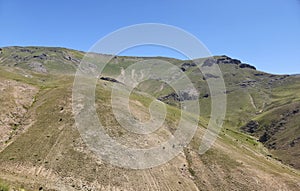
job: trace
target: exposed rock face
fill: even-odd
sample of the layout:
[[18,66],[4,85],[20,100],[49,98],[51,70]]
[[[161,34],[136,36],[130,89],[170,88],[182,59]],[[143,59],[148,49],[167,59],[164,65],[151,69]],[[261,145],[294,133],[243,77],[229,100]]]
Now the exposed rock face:
[[242,68],[247,68],[251,69],[256,70],[256,67],[252,66],[248,64],[242,63],[244,64],[240,64],[239,67]]
[[290,143],[290,147],[296,147],[294,146],[298,143],[300,143],[300,137],[299,137],[295,139]]
[[45,53],[39,55],[35,55],[32,57],[38,59],[43,60],[47,60],[48,57],[47,54],[43,54]]
[[174,92],[168,95],[161,97],[158,98],[158,100],[163,101],[169,100],[170,99],[176,101],[192,100],[196,100],[197,98],[197,94],[192,92],[182,91],[183,92],[179,92],[179,95]]
[[241,127],[242,130],[249,133],[253,134],[254,133],[258,130],[259,126],[259,123],[256,121],[251,120],[251,121],[246,124],[245,126]]
[[214,64],[231,64],[239,66],[239,68],[249,68],[255,70],[257,69],[253,66],[248,64],[243,63],[239,60],[237,59],[233,59],[227,56],[223,55],[223,56],[215,58],[210,58],[204,61],[204,65],[203,63],[202,67],[209,67],[213,65]]
[[29,64],[29,65],[34,71],[43,73],[47,73],[47,70],[43,64],[38,62],[33,62]]
[[177,95],[174,91],[174,93],[172,93],[168,95],[158,98],[158,100],[163,101],[170,99],[172,99],[176,101],[183,101],[183,99],[181,99],[178,95],[178,93]]
[[259,138],[259,142],[264,143],[268,141],[271,137],[267,132],[263,132],[265,133]]
[[191,62],[185,62],[187,63],[183,63],[180,68],[183,72],[187,70],[187,69],[191,67],[195,67],[197,65],[195,63]]
[[273,109],[270,113],[265,114],[263,118],[259,118],[255,121],[249,121],[245,126],[241,127],[241,130],[248,133],[253,136],[257,137],[257,140],[262,143],[273,153],[275,158],[280,161],[287,164],[291,165],[295,168],[300,169],[299,157],[300,143],[300,137],[297,133],[300,129],[299,123],[300,115],[300,103],[293,103],[288,105]]
[[215,78],[216,79],[221,77],[211,74],[209,73],[207,74],[205,74],[204,80],[211,78]]
[[[33,47],[2,47],[2,54],[0,50],[1,64],[4,66],[13,66],[18,67],[24,69],[30,69],[36,72],[47,73],[70,73],[75,72],[76,68],[80,62],[81,57],[83,56],[83,52],[78,52],[61,48],[55,48]],[[46,68],[53,63],[53,67]],[[60,68],[60,65],[64,65],[64,66]]]
[[30,53],[31,54],[35,52],[31,49],[25,48],[20,48],[20,52]]
[[65,60],[74,62],[78,63],[81,61],[75,58],[74,57],[74,56],[69,53],[65,52],[63,52],[62,55]]
[[[44,61],[49,59],[48,55],[43,53],[43,54],[38,55],[22,56],[21,56],[17,54],[12,55],[12,57],[15,61],[20,62],[20,61],[23,62],[29,61],[33,59],[36,60]],[[21,49],[21,50],[26,51],[26,48],[25,50]]]
[[121,83],[119,81],[113,78],[109,77],[100,77],[101,80],[112,82],[117,83]]
[[248,81],[244,81],[240,83],[239,82],[240,87],[244,88],[249,87],[255,87],[255,84],[258,82],[255,80],[246,80]]
[[203,65],[201,66],[204,67],[210,67],[214,64],[217,64],[217,60],[212,58],[208,58],[210,59],[205,60]]
[[223,56],[220,58],[216,59],[218,64],[233,64],[237,65],[241,64],[241,61],[237,59],[233,59],[227,56]]
[[208,98],[209,97],[209,93],[208,95],[207,93],[203,95],[203,98]]
[[254,76],[264,76],[266,74],[262,73],[258,73],[254,74]]

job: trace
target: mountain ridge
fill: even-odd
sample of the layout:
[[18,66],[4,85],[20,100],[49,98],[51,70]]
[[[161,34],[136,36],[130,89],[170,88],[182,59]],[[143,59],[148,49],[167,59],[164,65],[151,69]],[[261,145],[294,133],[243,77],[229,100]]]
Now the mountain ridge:
[[[115,167],[97,158],[82,141],[76,128],[72,112],[72,88],[75,72],[85,52],[60,48],[34,47],[11,47],[8,51],[3,47],[0,56],[0,108],[2,108],[0,120],[1,137],[0,166],[0,179],[17,189],[22,185],[29,190],[92,190],[200,190],[295,190],[299,188],[300,175],[297,158],[300,145],[297,138],[300,134],[297,119],[298,113],[287,115],[293,111],[292,106],[300,103],[300,78],[292,75],[275,75],[255,70],[251,65],[240,67],[241,61],[226,56],[216,56],[214,61],[203,59],[190,61],[167,58],[160,58],[177,66],[187,75],[200,93],[199,100],[201,111],[199,127],[193,139],[180,155],[163,165],[150,169],[137,171]],[[189,94],[177,95],[171,87],[159,81],[148,80],[138,85],[130,99],[130,107],[135,117],[145,120],[149,117],[148,108],[152,99],[162,99],[169,111],[163,128],[148,137],[141,137],[130,134],[116,123],[109,102],[111,89],[122,69],[146,58],[140,57],[117,56],[112,59],[99,78],[96,89],[96,109],[99,114],[99,118],[106,126],[107,133],[122,143],[137,144],[146,138],[149,146],[155,145],[157,141],[163,141],[176,130],[181,102],[193,98]],[[217,77],[203,74],[197,66],[206,60],[208,65],[217,63],[221,69],[227,90],[227,113],[224,125],[213,148],[203,155],[199,155],[197,151],[210,117],[211,94],[206,82]],[[273,143],[280,146],[272,147]],[[263,137],[269,137],[265,142]],[[272,131],[278,127],[279,131]],[[264,136],[265,131],[269,136]]]

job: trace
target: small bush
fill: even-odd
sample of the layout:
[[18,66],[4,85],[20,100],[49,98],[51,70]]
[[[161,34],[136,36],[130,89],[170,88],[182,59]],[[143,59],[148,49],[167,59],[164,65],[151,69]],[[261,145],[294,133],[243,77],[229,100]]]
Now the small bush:
[[189,171],[192,176],[195,176],[195,172],[192,168],[188,168]]
[[0,191],[9,191],[9,186],[0,182]]

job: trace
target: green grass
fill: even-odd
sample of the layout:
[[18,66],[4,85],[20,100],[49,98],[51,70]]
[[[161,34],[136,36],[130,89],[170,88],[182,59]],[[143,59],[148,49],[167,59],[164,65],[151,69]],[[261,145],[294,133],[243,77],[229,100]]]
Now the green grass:
[[[28,63],[22,63],[21,68],[7,66],[15,62],[11,57],[8,62],[1,63],[0,72],[1,79],[9,79],[33,85],[39,88],[39,93],[35,96],[33,105],[28,108],[30,114],[34,114],[35,123],[3,151],[0,156],[0,162],[9,162],[14,164],[25,163],[34,166],[41,166],[59,173],[59,175],[72,177],[81,174],[87,179],[95,180],[94,166],[105,171],[96,175],[102,180],[108,174],[116,172],[121,174],[123,170],[109,168],[102,163],[99,167],[94,163],[94,159],[85,153],[78,151],[80,136],[74,126],[74,121],[71,108],[72,85],[74,76],[68,75],[75,71],[76,64],[66,63],[60,54],[64,51],[78,59],[83,58],[83,53],[78,51],[63,49],[51,49],[43,48],[39,50],[32,49],[36,51],[33,55],[38,55],[45,52],[54,58],[44,63],[50,74],[40,74],[26,70]],[[265,157],[271,153],[258,141],[256,137],[239,132],[239,128],[252,119],[260,121],[263,125],[267,125],[275,119],[280,117],[283,107],[290,107],[289,103],[295,103],[300,100],[299,90],[300,86],[299,80],[290,79],[282,85],[276,84],[270,89],[265,90],[269,79],[261,79],[253,74],[258,71],[236,68],[232,65],[221,65],[228,91],[227,112],[224,127],[219,134],[218,143],[222,146],[211,149],[203,156],[193,155],[185,151],[186,159],[188,163],[188,171],[198,182],[201,174],[199,170],[203,166],[192,166],[202,164],[208,168],[217,166],[225,175],[224,181],[232,183],[233,178],[232,173],[244,167],[242,163],[245,162],[256,170],[273,174],[280,177],[285,173],[298,178],[291,170],[283,168],[279,163],[271,162]],[[118,138],[126,137],[128,132],[121,127],[115,119],[110,106],[112,82],[99,80],[95,91],[97,108],[100,121],[107,125],[108,134]],[[149,105],[155,98],[169,94],[173,91],[171,87],[167,85],[160,91],[162,82],[155,80],[148,80],[141,84],[130,94],[130,99],[142,104],[139,109],[147,115]],[[116,76],[120,74],[121,68],[126,68],[142,58],[124,57],[118,57],[105,68],[103,75]],[[181,116],[180,104],[175,102],[165,106],[168,110],[165,124],[172,134],[176,129],[176,125]],[[211,104],[211,99],[200,97],[200,106],[201,116],[187,115],[194,120],[199,119],[199,128],[206,128],[210,118]],[[189,68],[186,72],[199,91],[201,96],[210,92],[198,69]],[[300,123],[299,119],[293,119],[287,127],[291,129],[282,133],[276,138],[282,143],[291,141],[285,137],[292,137],[300,134],[294,127]],[[201,139],[200,133],[197,133],[188,148],[197,153]],[[254,87],[240,88],[239,83],[250,79],[256,80],[260,82]],[[288,153],[280,152],[271,152],[275,156],[287,156],[284,160],[290,160],[287,154],[299,154],[299,150],[288,150]],[[162,59],[173,62],[178,66],[185,62],[167,58]],[[68,108],[69,112],[61,112],[60,107]],[[250,101],[251,96],[257,108],[255,109]],[[23,57],[27,54],[16,51]],[[32,75],[32,78],[25,77],[24,74]],[[5,59],[11,56],[6,53]],[[19,127],[12,127],[14,131]],[[7,184],[0,183],[1,187]],[[257,112],[263,109],[263,113]]]
[[0,182],[0,191],[9,191],[10,188],[8,184],[4,183],[1,181]]

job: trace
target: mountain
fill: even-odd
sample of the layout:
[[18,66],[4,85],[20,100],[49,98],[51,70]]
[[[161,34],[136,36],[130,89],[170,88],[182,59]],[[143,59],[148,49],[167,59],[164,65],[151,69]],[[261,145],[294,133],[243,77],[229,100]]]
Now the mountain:
[[[115,56],[106,67],[97,82],[95,104],[99,120],[104,124],[107,134],[122,143],[150,147],[167,140],[174,131],[178,123],[177,118],[181,114],[180,103],[194,98],[190,92],[179,95],[166,83],[156,80],[148,80],[141,83],[135,89],[130,97],[130,108],[134,116],[142,120],[149,119],[148,107],[153,100],[160,100],[165,103],[167,110],[166,120],[162,129],[146,136],[130,133],[121,127],[114,117],[110,102],[111,89],[117,82],[121,86],[127,86],[118,81],[118,77],[124,69],[139,61],[159,59],[173,64],[186,74],[200,93],[199,99],[201,116],[198,128],[190,144],[175,158],[163,165],[143,170],[134,170],[114,166],[96,157],[83,141],[76,127],[72,106],[72,91],[75,73],[85,53],[64,48],[42,47],[2,47],[0,53],[0,190],[8,187],[21,190],[167,190],[298,190],[300,179],[299,163],[300,139],[299,113],[300,103],[300,77],[292,75],[275,75],[257,71],[255,67],[224,55],[195,60],[183,60],[159,57],[137,57]],[[199,145],[210,118],[211,93],[206,81],[217,76],[204,74],[198,69],[200,64],[207,65],[219,64],[226,85],[227,111],[223,128],[212,148],[203,155],[198,154]],[[107,55],[96,54],[100,58]]]

